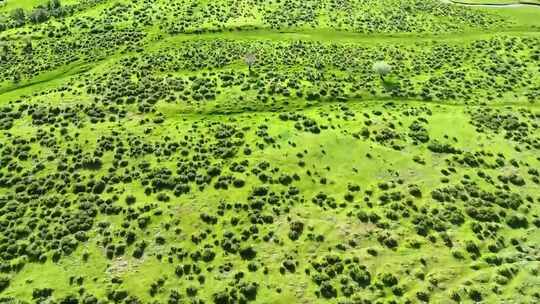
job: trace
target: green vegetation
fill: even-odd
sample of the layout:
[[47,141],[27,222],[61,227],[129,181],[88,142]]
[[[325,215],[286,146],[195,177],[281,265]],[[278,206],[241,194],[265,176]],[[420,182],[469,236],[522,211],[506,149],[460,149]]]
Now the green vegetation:
[[471,4],[502,4],[506,5],[511,4],[540,4],[540,0],[462,0],[458,1],[456,0],[455,2]]
[[540,302],[540,31],[539,8],[532,6],[505,8],[472,7],[431,0],[339,1],[335,0],[205,1],[136,0],[8,1],[0,4],[0,79],[0,303],[447,303],[535,303]]

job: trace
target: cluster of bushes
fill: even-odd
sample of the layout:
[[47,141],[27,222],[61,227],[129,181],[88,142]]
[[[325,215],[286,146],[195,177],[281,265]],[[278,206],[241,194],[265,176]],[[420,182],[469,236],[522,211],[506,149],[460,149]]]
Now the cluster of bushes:
[[[437,249],[453,251],[456,258],[480,260],[495,268],[512,261],[497,254],[502,250],[531,257],[536,249],[523,239],[505,239],[510,229],[519,236],[527,228],[540,227],[540,218],[529,190],[540,177],[529,157],[519,161],[489,152],[460,149],[432,138],[428,132],[432,106],[408,107],[389,102],[372,111],[362,111],[345,101],[383,93],[398,97],[462,100],[478,96],[495,98],[533,86],[534,55],[520,63],[502,64],[498,56],[486,56],[503,50],[511,57],[535,52],[539,39],[501,37],[455,46],[437,42],[420,45],[380,47],[312,42],[203,39],[183,42],[142,52],[145,35],[140,27],[160,23],[173,32],[189,31],[219,14],[220,22],[249,13],[214,3],[200,4],[179,11],[183,3],[114,3],[96,17],[76,17],[61,25],[37,24],[32,28],[43,35],[39,40],[11,45],[0,56],[0,83],[15,74],[23,80],[74,62],[92,62],[125,50],[108,70],[77,75],[63,86],[5,103],[0,109],[0,191],[0,292],[12,287],[12,277],[28,263],[58,262],[75,253],[80,244],[95,243],[111,264],[124,257],[137,262],[154,258],[170,268],[171,277],[154,280],[146,290],[151,298],[159,298],[171,285],[166,280],[188,282],[184,290],[170,290],[169,303],[193,302],[240,303],[255,301],[261,289],[271,287],[245,280],[243,271],[278,274],[277,284],[291,278],[309,277],[317,298],[356,301],[368,294],[387,294],[399,298],[408,293],[420,301],[429,302],[431,288],[411,291],[399,272],[378,272],[369,266],[372,260],[397,254],[404,245],[421,253],[424,242],[445,243]],[[444,159],[444,165],[433,162],[433,173],[442,175],[439,182],[414,174],[415,184],[387,177],[408,174],[391,164],[383,168],[379,159],[366,152],[366,162],[381,165],[380,181],[373,185],[355,184],[366,176],[353,163],[348,174],[333,163],[324,164],[328,147],[321,144],[322,157],[314,157],[310,147],[295,146],[296,135],[325,139],[344,134],[380,147],[386,153],[424,152],[404,145],[413,142]],[[499,132],[507,139],[533,150],[538,148],[538,114],[528,109],[513,111],[470,108],[471,124],[489,135]],[[282,1],[260,14],[264,24],[276,28],[321,25],[319,15],[331,6],[333,12],[355,10],[364,3],[324,3]],[[427,21],[414,31],[449,31],[465,25],[484,26],[497,18],[429,1],[414,1],[400,6],[402,10],[422,10]],[[334,27],[370,32],[407,31],[421,21],[417,14],[406,20],[369,11],[364,16],[327,16]],[[185,108],[188,113],[216,104],[242,110],[249,102],[284,110],[274,113],[221,116],[182,115]],[[398,84],[392,91],[382,88],[368,63],[383,57],[390,58]],[[56,300],[62,303],[97,303],[101,300],[83,291],[83,277],[69,281],[81,293]],[[132,303],[142,302],[119,286],[106,291],[108,301]],[[210,276],[223,278],[223,289],[203,299],[202,289]],[[298,101],[302,106],[337,100],[317,116],[287,103]],[[52,2],[30,18],[38,24],[63,7]],[[36,302],[52,301],[54,290],[42,287],[31,292]],[[499,286],[512,279],[517,271],[501,267],[497,271]],[[243,69],[235,65],[246,53],[257,50],[256,61]],[[292,249],[305,244],[320,257],[305,265],[306,253]],[[267,248],[282,254],[276,265],[264,266]],[[327,236],[318,220],[345,234],[342,240]],[[350,251],[364,250],[363,240],[371,242],[364,258],[345,258]],[[486,295],[471,287],[465,293],[476,302]],[[472,231],[468,242],[461,242],[452,231]],[[366,231],[361,236],[349,233],[349,226]],[[374,11],[395,0],[372,4]],[[415,264],[403,265],[409,277]],[[414,275],[421,281],[427,278],[423,270]],[[351,177],[350,181],[334,180],[333,176]],[[440,16],[454,21],[435,22]],[[287,139],[289,145],[275,157]],[[111,284],[122,284],[121,279],[113,278]],[[290,169],[296,161],[301,170]],[[429,263],[421,258],[422,270]],[[80,256],[88,262],[89,252]],[[413,236],[401,232],[413,229]]]
[[[262,253],[252,242],[262,241],[270,246],[280,246],[294,242],[316,242],[324,245],[327,240],[303,219],[288,217],[285,232],[272,231],[281,216],[290,212],[290,207],[304,202],[300,174],[285,171],[278,163],[248,158],[236,152],[224,158],[218,147],[244,146],[249,141],[270,135],[269,122],[250,128],[243,128],[243,123],[238,121],[227,123],[206,120],[191,123],[191,127],[181,130],[186,137],[167,135],[148,137],[114,131],[96,136],[88,147],[64,144],[75,140],[58,132],[40,131],[30,141],[13,135],[2,150],[5,168],[26,159],[49,159],[36,153],[31,142],[43,142],[45,134],[55,139],[55,144],[49,147],[61,153],[55,174],[30,179],[23,174],[1,172],[0,179],[2,187],[15,193],[0,203],[0,216],[9,216],[11,226],[0,221],[6,236],[0,257],[7,262],[25,256],[32,262],[57,261],[73,253],[80,244],[88,241],[92,228],[97,231],[104,256],[113,259],[128,255],[138,259],[155,257],[163,263],[174,263],[176,276],[181,280],[197,280],[202,285],[216,262],[224,255],[233,256],[244,263],[249,272],[270,272],[260,261]],[[535,203],[533,199],[503,188],[494,191],[479,186],[466,176],[458,183],[426,190],[418,184],[406,184],[402,179],[382,181],[362,192],[359,184],[338,185],[343,191],[341,196],[323,189],[311,196],[315,207],[330,212],[346,209],[352,219],[376,229],[373,237],[380,247],[367,251],[374,257],[379,250],[394,250],[406,243],[393,230],[396,225],[412,225],[419,236],[435,243],[442,241],[446,247],[454,249],[462,244],[447,232],[467,223],[478,240],[462,245],[473,259],[485,258],[495,265],[502,263],[485,254],[485,248],[477,243],[489,240],[498,244],[487,248],[491,253],[508,245],[500,240],[502,229],[521,229],[539,225],[540,221],[522,212],[525,205]],[[307,273],[316,285],[316,295],[322,298],[353,298],[364,293],[371,287],[400,296],[407,292],[399,277],[384,273],[374,275],[365,267],[340,257],[345,251],[359,248],[353,239],[332,246],[337,253],[315,263]],[[247,184],[237,202],[221,202],[215,210],[203,212],[194,220],[200,222],[200,229],[185,237],[192,243],[190,249],[178,249],[170,241],[169,234],[182,235],[181,221],[153,220],[163,214],[159,207],[177,204],[175,194],[196,193],[197,187],[212,185],[220,191],[233,190],[228,186],[239,178]],[[28,115],[35,126],[40,128],[65,124],[74,125],[78,107],[66,108],[29,106],[15,108],[4,113],[21,112],[21,117]],[[500,155],[478,152],[447,156],[458,164],[479,172],[478,177],[487,176],[482,169],[498,170],[504,167],[488,167],[478,159],[485,157],[495,157],[514,166],[521,166],[518,162]],[[216,303],[255,299],[253,286],[238,286],[212,296]],[[284,276],[301,273],[302,262],[291,254],[280,263],[279,272]],[[299,113],[275,114],[275,121],[292,129],[289,120],[304,120],[309,116]],[[185,295],[194,299],[201,296],[196,286],[188,290],[169,294],[173,302]],[[112,227],[107,221],[94,222],[98,215],[107,218],[112,216],[122,218],[121,226]],[[24,216],[36,223],[25,226],[15,218],[30,210],[37,210],[33,216]],[[155,281],[149,288],[150,295],[156,297],[165,291],[164,285]],[[122,190],[126,184],[146,190],[147,197],[133,194]],[[110,299],[129,299],[129,295],[117,289]],[[456,168],[449,167],[441,170],[442,176],[456,176]],[[309,155],[305,147],[293,147],[299,158]],[[14,245],[12,240],[27,240],[32,246]],[[36,297],[49,298],[47,291],[36,291]],[[159,226],[160,233],[149,237],[146,233]],[[156,253],[155,248],[170,248],[169,254]],[[421,242],[411,242],[410,247],[420,251]],[[418,298],[429,299],[429,292],[419,292]],[[76,201],[62,199],[63,195],[75,195]],[[321,178],[318,184],[324,188],[328,183]],[[538,172],[531,168],[527,174],[537,176]],[[14,271],[13,266],[6,266],[4,272]],[[104,161],[104,155],[111,155],[112,161]],[[386,117],[381,113],[372,113],[376,116]]]
[[527,149],[540,149],[540,138],[536,136],[534,130],[538,128],[538,124],[534,122],[538,117],[539,114],[532,111],[526,108],[522,108],[517,111],[501,111],[500,109],[486,108],[482,108],[471,111],[471,118],[470,123],[476,127],[476,131],[482,133],[492,132],[495,134],[500,134],[504,135],[504,138],[520,144],[520,147],[523,147]]
[[412,140],[413,138],[413,143],[427,143],[430,139],[429,134],[426,128],[422,125],[421,121],[417,120],[416,119],[409,127],[410,131],[409,136]]
[[[129,45],[136,45],[141,41],[145,34],[141,32],[126,30],[114,30],[74,33],[66,36],[56,37],[54,28],[49,29],[45,28],[42,33],[47,36],[41,39],[31,40],[24,44],[14,43],[10,43],[3,47],[0,63],[0,80],[18,83],[27,80],[31,79],[43,73],[77,62],[84,62],[88,63],[96,61],[112,54],[118,50]],[[63,89],[69,91],[74,91],[74,87],[70,86]]]
[[389,290],[396,296],[403,296],[405,289],[399,282],[399,280],[394,274],[387,272],[383,272],[373,275],[366,266],[361,264],[358,257],[349,257],[343,258],[334,254],[328,254],[318,259],[310,262],[311,267],[305,271],[320,288],[316,292],[316,296],[327,299],[342,297],[356,299],[369,292]]
[[[253,16],[261,14],[262,18],[260,27],[269,27],[275,29],[329,27],[335,29],[366,33],[383,32],[442,32],[455,31],[464,27],[487,28],[497,24],[503,24],[502,19],[494,15],[464,9],[458,6],[445,4],[435,0],[425,1],[414,1],[405,3],[394,0],[387,0],[376,3],[342,3],[338,1],[318,2],[304,2],[296,0],[283,1],[273,1],[264,4],[248,5],[244,4],[238,5],[229,1],[220,1],[216,3],[201,4],[183,9],[178,5],[168,5],[163,7],[163,13],[175,18],[167,18],[163,25],[171,34],[182,33],[195,33],[250,29],[259,26]],[[240,18],[252,21],[253,26],[237,27],[230,26],[228,20]],[[403,11],[407,12],[408,18],[402,18]]]
[[[94,78],[87,86],[87,92],[99,96],[98,100],[107,106],[114,104],[122,107],[135,103],[141,112],[151,112],[157,102],[161,100],[172,103],[185,103],[203,106],[214,99],[221,101],[219,108],[249,109],[252,103],[258,106],[277,106],[280,102],[286,105],[292,96],[309,101],[346,100],[360,96],[376,96],[387,91],[381,91],[372,70],[365,67],[377,59],[378,50],[370,47],[350,45],[334,45],[330,47],[316,42],[291,43],[287,42],[189,41],[181,42],[182,48],[165,47],[159,50],[122,58],[111,72]],[[438,43],[431,46],[419,46],[396,50],[390,47],[384,49],[385,57],[392,58],[397,51],[401,59],[391,63],[397,67],[393,70],[400,82],[399,96],[403,97],[442,100],[469,100],[473,96],[491,99],[508,92],[513,92],[530,86],[528,70],[521,66],[507,66],[511,73],[495,73],[486,77],[507,77],[512,86],[501,86],[498,81],[483,78],[459,81],[463,78],[473,78],[484,73],[491,73],[489,67],[496,64],[495,58],[484,55],[497,50],[503,45],[508,45],[510,52],[517,55],[534,48],[537,42],[532,38],[524,38],[518,43],[525,48],[517,47],[515,39],[505,38],[494,38],[484,43],[473,43],[459,47]],[[252,49],[258,49],[257,59],[253,67],[254,73],[248,73],[242,69],[222,69],[237,62]],[[220,68],[220,70],[187,77],[163,76],[164,72],[173,73],[180,70],[196,70]],[[418,124],[411,124],[411,136],[414,141],[426,142],[430,136]],[[297,128],[317,133],[322,129],[317,123],[309,120],[298,121]],[[225,100],[219,99],[223,89],[229,91],[237,88],[243,93]],[[411,74],[436,75],[426,80],[407,80]],[[451,67],[464,62],[470,63],[458,73]],[[363,59],[345,65],[350,56]],[[306,66],[303,71],[286,68],[298,65]],[[138,82],[127,76],[133,73],[139,77]],[[343,75],[337,75],[336,70],[348,72]],[[524,62],[525,66],[531,66],[531,62]],[[277,70],[273,66],[284,67]],[[470,53],[474,56],[464,56]]]
[[247,303],[256,300],[257,295],[259,287],[259,284],[255,282],[249,282],[241,281],[232,286],[229,290],[228,288],[223,291],[212,294],[213,303],[217,304],[240,303]]
[[448,143],[442,143],[436,140],[432,140],[428,145],[427,148],[431,151],[435,153],[457,154],[461,154],[462,152],[461,150],[454,147]]
[[[95,6],[106,1],[107,0],[86,0],[73,4],[63,5],[60,0],[50,0],[45,3],[39,5],[28,11],[21,8],[16,8],[10,11],[3,22],[0,22],[0,32],[13,28],[21,27],[28,24],[28,23],[36,25],[47,21],[54,16],[58,21],[63,22],[65,17],[71,16],[78,12],[80,12]],[[1,20],[5,18],[0,18]]]
[[[28,21],[35,24],[40,23],[47,21],[50,17],[54,17],[59,18],[66,16],[69,12],[69,8],[64,8],[59,0],[50,0],[45,5],[41,5],[37,7],[30,12],[26,12],[23,8],[17,8],[13,9],[10,13],[11,22],[17,27],[25,25]],[[4,25],[0,25],[0,29],[5,29],[9,26]]]

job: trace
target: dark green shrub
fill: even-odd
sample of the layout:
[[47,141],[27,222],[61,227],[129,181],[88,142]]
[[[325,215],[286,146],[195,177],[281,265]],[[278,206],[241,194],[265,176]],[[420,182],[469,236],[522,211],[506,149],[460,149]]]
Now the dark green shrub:
[[8,277],[4,276],[0,276],[0,292],[1,292],[8,288],[10,284],[10,279]]

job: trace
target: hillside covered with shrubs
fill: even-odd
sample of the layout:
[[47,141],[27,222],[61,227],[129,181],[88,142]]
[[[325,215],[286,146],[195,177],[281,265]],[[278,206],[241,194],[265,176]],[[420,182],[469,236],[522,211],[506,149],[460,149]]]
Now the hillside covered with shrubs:
[[135,303],[243,304],[248,303],[540,303],[540,7],[526,4],[507,7],[477,7],[437,0],[236,0],[199,1],[191,0],[0,0],[0,303],[56,303],[60,304]]

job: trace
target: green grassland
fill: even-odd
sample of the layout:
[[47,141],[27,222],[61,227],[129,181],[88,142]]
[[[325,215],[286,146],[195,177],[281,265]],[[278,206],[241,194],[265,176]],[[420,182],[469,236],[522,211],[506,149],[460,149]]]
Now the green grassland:
[[505,4],[503,5],[510,4],[540,4],[539,0],[524,0],[520,1],[506,0],[468,0],[464,1],[456,1],[456,2],[472,4]]
[[[435,0],[317,1],[77,0],[57,2],[8,0],[0,9],[0,303],[219,303],[538,303],[540,297],[540,8],[526,6],[507,8],[469,7]],[[373,67],[382,61],[392,69],[378,75]],[[22,7],[25,17],[13,11]]]

